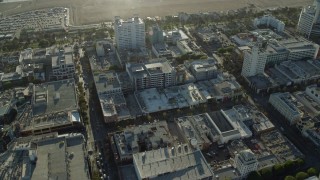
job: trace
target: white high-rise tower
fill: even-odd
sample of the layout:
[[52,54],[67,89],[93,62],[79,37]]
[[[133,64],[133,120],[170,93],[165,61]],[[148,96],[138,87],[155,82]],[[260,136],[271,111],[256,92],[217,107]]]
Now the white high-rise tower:
[[246,51],[244,54],[244,59],[242,69],[242,73],[241,71],[242,76],[247,77],[254,76],[258,74],[263,74],[264,72],[265,64],[266,66],[267,55],[259,50],[259,45],[254,45],[256,46],[252,47],[251,51]]
[[298,32],[299,32],[303,35],[308,38],[311,36],[309,35],[320,35],[320,17],[319,19],[320,13],[320,0],[315,0],[313,5],[307,6],[309,7],[304,7],[301,12],[299,20],[297,27]]
[[125,21],[118,16],[115,17],[114,30],[115,28],[115,38],[116,44],[118,49],[137,49],[145,47],[145,25],[142,19],[136,15],[132,18],[130,18],[126,21]]

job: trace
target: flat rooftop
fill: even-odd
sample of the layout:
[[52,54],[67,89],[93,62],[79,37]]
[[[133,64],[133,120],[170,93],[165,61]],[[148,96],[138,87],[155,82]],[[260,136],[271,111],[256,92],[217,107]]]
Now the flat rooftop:
[[212,138],[219,135],[218,131],[216,129],[210,121],[210,117],[206,112],[205,114],[201,114],[192,116],[187,116],[178,118],[177,121],[178,125],[188,140],[195,139],[196,139],[198,143],[204,143],[211,144],[211,139],[210,141],[209,137]]
[[207,163],[200,150],[194,150],[186,145],[181,145],[175,147],[169,148],[169,147],[156,150],[139,153],[133,155],[133,160],[136,167],[136,171],[142,179],[147,178],[163,180],[172,179],[188,179],[192,180],[203,179],[213,177],[213,173],[209,164]]
[[36,116],[32,117],[29,121],[31,122],[28,125],[23,128],[24,131],[31,130],[38,130],[52,127],[68,125],[72,125],[72,123],[81,123],[80,116],[77,110],[73,110],[75,111],[68,111],[70,112],[63,111],[57,112],[50,114]]
[[54,112],[74,110],[77,109],[77,99],[75,89],[75,84],[74,79],[68,79],[64,80],[56,81],[44,83],[38,85],[34,85],[33,90],[34,90],[33,94],[32,105],[33,115],[35,116],[45,114],[49,114]]
[[182,108],[203,103],[205,103],[207,100],[199,90],[195,84],[191,83],[185,85],[169,87],[164,89],[155,89],[157,88],[146,89],[135,93],[135,95],[142,111],[148,112],[150,113],[165,110],[173,109],[178,108]]
[[156,149],[162,147],[171,146],[175,141],[174,137],[170,134],[167,123],[166,121],[161,121],[157,122],[154,122],[150,124],[140,125],[141,126],[130,127],[126,128],[123,132],[118,133],[114,135],[115,144],[116,144],[118,152],[120,156],[124,156],[129,155],[136,152],[152,149]]
[[210,112],[208,113],[211,118],[214,122],[221,132],[225,132],[229,131],[234,130],[234,128],[231,124],[225,117],[222,113],[221,111],[217,111],[213,112]]
[[286,85],[292,82],[291,81],[291,80],[279,71],[278,69],[274,68],[269,68],[269,69],[265,71],[268,76],[270,77],[270,81],[274,83],[276,85]]
[[53,56],[51,60],[52,60],[52,64],[53,68],[55,66],[59,66],[61,64],[70,65],[68,64],[73,64],[73,61],[72,54],[64,54],[66,55],[54,56]]
[[275,69],[276,69],[291,80],[307,79],[320,77],[319,67],[316,66],[318,65],[311,60],[308,61],[285,61],[275,67]]
[[119,16],[116,16],[115,19],[115,24],[118,26],[120,26],[124,24],[129,24],[133,23],[138,24],[144,24],[143,19],[142,19],[138,17],[133,17],[129,18],[126,20],[121,19]]
[[296,50],[315,48],[315,44],[311,42],[306,40],[307,39],[301,39],[292,38],[288,39],[280,41],[279,42],[282,46],[286,47],[289,51]]
[[258,74],[258,75],[247,77],[246,78],[250,83],[255,85],[257,88],[258,89],[266,89],[270,87],[272,87],[272,83],[267,77],[262,74]]
[[288,108],[289,108],[292,113],[296,114],[300,114],[301,112],[300,108],[302,107],[300,106],[304,106],[299,102],[298,102],[296,98],[290,93],[288,92],[282,93],[278,92],[280,93],[274,93],[270,95],[270,99],[272,96],[277,98],[278,101],[282,101],[287,107]]
[[103,94],[99,95],[99,99],[102,106],[102,108],[104,116],[110,116],[115,115],[117,114],[120,118],[123,117],[129,117],[130,115],[129,109],[128,109],[127,105],[126,100],[122,92],[116,92],[118,93],[107,94]]
[[32,172],[28,172],[25,174],[30,174],[32,179],[60,179],[89,180],[89,175],[88,166],[84,154],[84,140],[82,134],[72,134],[62,135],[58,136],[57,134],[53,136],[49,134],[49,135],[38,137],[27,142],[32,142],[30,151],[34,152],[37,158],[36,165],[31,164],[32,168],[30,169],[24,169],[24,171],[29,171],[34,170]]
[[240,174],[235,168],[230,166],[231,167],[223,167],[225,168],[218,169],[214,171],[215,177],[217,179],[235,179],[239,178]]
[[243,136],[251,136],[252,134],[249,128],[245,123],[247,121],[252,121],[250,122],[254,125],[252,127],[257,133],[272,129],[275,127],[267,117],[256,108],[257,107],[246,105],[248,106],[241,105],[237,105],[232,108],[232,109],[225,111],[224,111],[229,117],[232,121],[236,123],[235,125],[241,127],[240,134],[241,132]]
[[102,74],[94,75],[94,79],[97,91],[99,92],[112,91],[114,89],[120,88],[120,82],[116,73],[114,72],[107,72]]
[[127,65],[128,74],[129,73],[133,75],[133,76],[140,77],[145,77],[153,74],[162,73],[170,73],[173,71],[173,67],[170,65],[168,61],[164,61],[164,60],[160,58],[158,59],[149,60],[153,62],[144,64],[140,63],[132,64]]
[[305,107],[305,109],[310,116],[312,116],[312,117],[317,115],[320,114],[320,104],[318,103],[308,95],[304,92],[299,91],[299,92],[292,93],[298,101],[302,103]]

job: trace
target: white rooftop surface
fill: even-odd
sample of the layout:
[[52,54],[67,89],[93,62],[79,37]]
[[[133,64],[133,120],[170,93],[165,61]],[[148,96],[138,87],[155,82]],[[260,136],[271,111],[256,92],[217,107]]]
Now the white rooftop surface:
[[[211,144],[211,141],[213,141],[215,137],[219,135],[218,131],[211,122],[210,117],[206,112],[205,114],[201,114],[192,116],[179,117],[177,121],[177,123],[179,127],[188,140],[194,139],[195,138],[197,140],[198,144],[206,143]],[[210,137],[211,139],[207,138]]]
[[169,109],[174,108],[168,102],[168,100],[165,94],[160,94],[156,88],[151,88],[153,89],[147,89],[139,93],[142,98],[143,98],[142,100],[144,103],[146,107],[148,112],[155,112]]
[[[69,176],[69,179],[85,180],[89,179],[87,174],[88,168],[85,161],[83,147],[84,149],[83,139],[78,136],[68,137],[66,138],[62,137],[52,139],[48,139],[41,141],[37,143],[37,154],[38,160],[34,170],[32,174],[32,179],[67,179]],[[72,156],[68,155],[72,154]]]
[[269,119],[255,107],[251,106],[250,106],[237,105],[232,108],[234,111],[238,113],[238,118],[237,116],[238,121],[242,121],[243,122],[247,120],[253,120],[253,128],[256,132],[260,132],[271,129],[275,127]]
[[81,138],[76,137],[72,137],[67,139],[67,147],[69,154],[72,153],[73,155],[73,157],[69,159],[70,179],[74,179],[79,180],[84,179],[82,180],[86,180],[89,178],[87,178],[85,173],[87,169],[88,169],[87,164],[85,161],[84,154],[84,145]]
[[177,104],[179,108],[185,107],[188,106],[188,102],[187,101],[181,92],[179,86],[173,86],[175,87],[171,87],[167,88],[164,90],[167,98],[170,99],[175,99],[175,101]]
[[200,102],[202,103],[206,101],[206,100],[200,92],[196,85],[192,83],[191,83],[189,84],[188,84],[180,86],[181,94],[183,94],[183,95],[187,101],[189,105],[196,105],[200,103]]
[[36,85],[34,85],[33,102],[32,101],[33,107],[33,115],[37,115],[48,114],[61,111],[73,110],[77,109],[77,100],[74,79],[64,79],[66,80],[54,81]]
[[229,121],[232,125],[234,128],[238,129],[242,138],[247,138],[252,136],[252,133],[248,127],[241,121],[237,118],[238,113],[233,109],[231,109],[227,110],[221,111]]
[[161,179],[165,180],[169,179],[171,180],[178,179],[182,179],[184,180],[189,179],[191,180],[202,179],[213,176],[210,165],[207,163],[200,150],[193,151],[191,148],[186,145],[182,145],[184,146],[169,148],[164,148],[156,150],[139,153],[133,155],[133,160],[136,167],[136,171],[138,171],[138,178],[140,174],[141,179],[147,178],[154,179]]
[[182,40],[189,39],[189,37],[181,30],[176,30],[172,31],[168,31],[167,34],[170,36],[172,36],[173,33],[177,33],[178,32]]
[[73,111],[72,113],[71,111],[71,118],[72,122],[80,122],[80,116],[78,112],[77,111]]
[[197,86],[192,83],[184,85],[167,88],[161,91],[155,88],[148,89],[141,91],[136,94],[137,99],[138,98],[140,105],[143,104],[143,105],[149,113],[154,112],[171,109],[177,108],[181,108],[196,105],[203,103],[205,103],[207,100],[201,93],[197,87]]
[[138,126],[134,127],[130,127],[126,128],[123,132],[115,134],[114,137],[115,142],[117,147],[117,150],[120,156],[126,156],[131,155],[134,153],[139,152],[140,147],[141,149],[141,144],[150,143],[151,146],[145,148],[152,149],[157,149],[160,147],[165,147],[171,144],[177,143],[175,142],[175,137],[172,136],[169,131],[168,126],[166,121],[160,121],[152,123]]

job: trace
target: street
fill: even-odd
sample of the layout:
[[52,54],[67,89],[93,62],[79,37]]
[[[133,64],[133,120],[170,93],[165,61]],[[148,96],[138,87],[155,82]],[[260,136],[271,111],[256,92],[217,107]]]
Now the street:
[[[116,166],[111,166],[109,161],[106,157],[107,154],[104,152],[110,152],[104,148],[109,148],[106,145],[107,141],[106,141],[108,133],[110,132],[110,128],[104,123],[100,108],[100,103],[96,91],[94,87],[94,80],[93,75],[90,68],[90,63],[87,57],[83,57],[80,59],[82,70],[82,75],[84,84],[88,85],[86,89],[86,96],[88,104],[89,124],[87,127],[88,141],[89,148],[87,149],[92,149],[94,153],[90,157],[92,164],[92,169],[95,171],[100,171],[107,174],[110,179],[116,179],[117,175]],[[96,165],[97,161],[96,158],[100,156],[104,165]]]

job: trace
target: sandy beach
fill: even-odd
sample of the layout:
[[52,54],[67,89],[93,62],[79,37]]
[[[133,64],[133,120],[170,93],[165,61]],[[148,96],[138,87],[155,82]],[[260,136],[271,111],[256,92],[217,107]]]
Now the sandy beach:
[[158,16],[173,15],[179,12],[197,12],[220,11],[233,10],[253,4],[262,9],[269,8],[291,6],[304,6],[312,3],[314,0],[32,0],[26,2],[4,3],[0,3],[0,12],[5,15],[9,15],[37,9],[40,9],[54,7],[67,7],[71,9],[70,14],[72,19],[71,23],[76,25],[93,23],[98,22],[112,20],[114,16],[130,17],[134,14],[138,14],[142,17],[153,16]]

